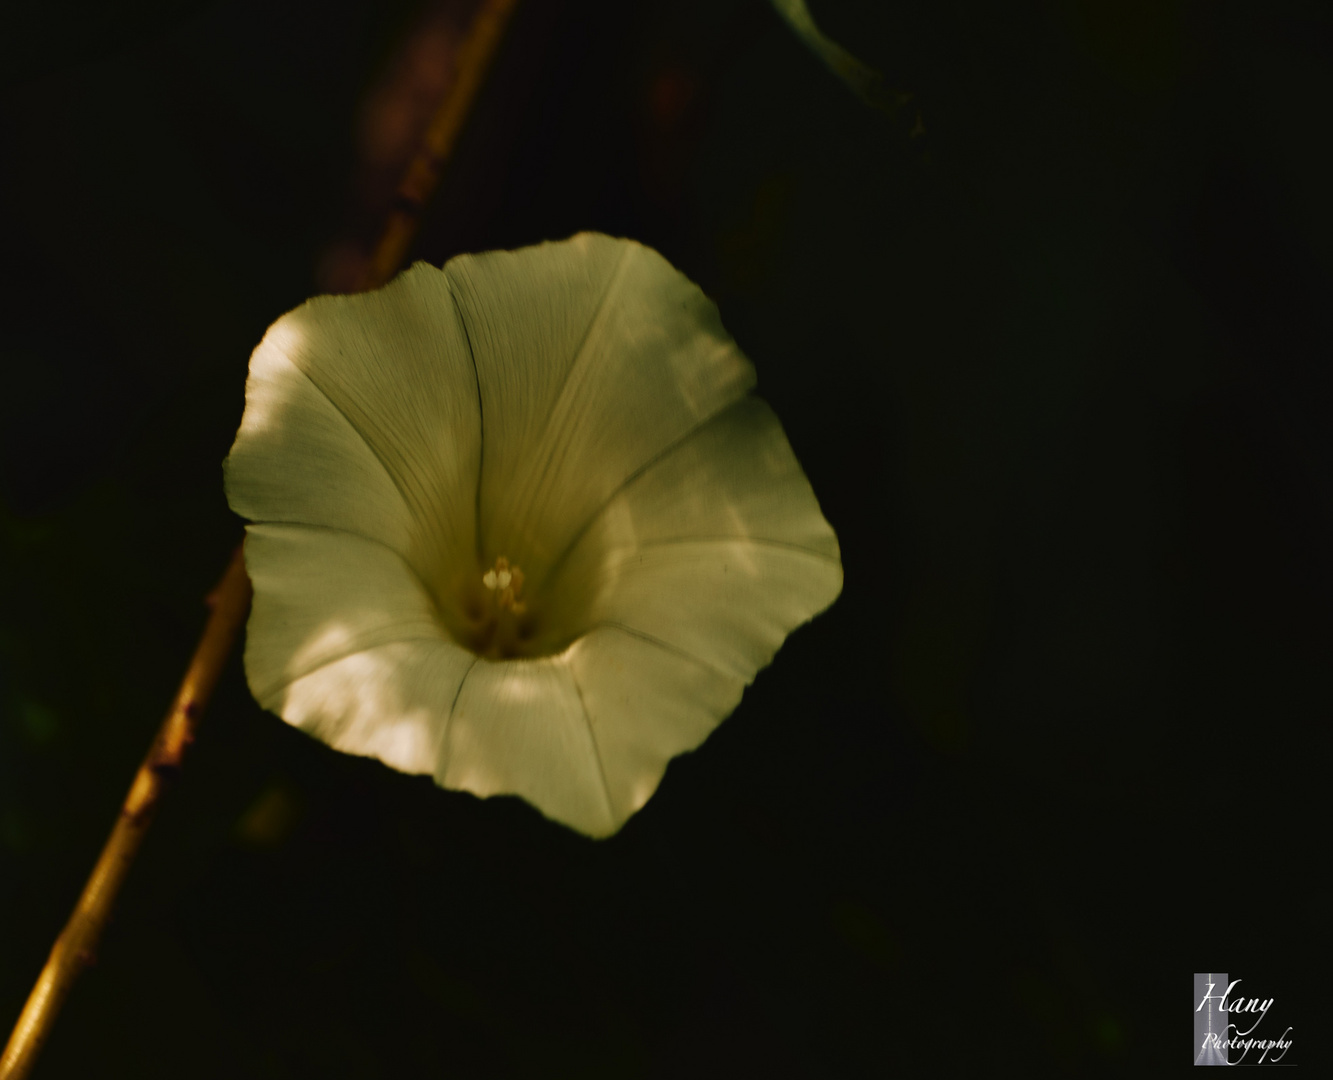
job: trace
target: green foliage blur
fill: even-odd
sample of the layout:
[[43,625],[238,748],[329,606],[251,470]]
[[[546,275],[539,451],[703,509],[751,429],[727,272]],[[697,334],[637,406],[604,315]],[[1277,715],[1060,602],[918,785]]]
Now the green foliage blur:
[[[759,0],[530,0],[522,6],[413,251],[429,261],[596,229],[649,243],[702,285],[749,356],[844,547],[845,594],[831,611],[795,634],[704,748],[673,763],[657,797],[612,841],[588,843],[511,799],[482,802],[329,750],[255,707],[234,660],[125,891],[97,962],[76,989],[36,1075],[57,1078],[737,1077],[1166,1076],[1190,1060],[1189,974],[1200,965],[1278,972],[1272,993],[1299,1000],[1307,957],[1327,955],[1329,888],[1315,877],[1318,795],[1327,769],[1333,496],[1324,367],[1333,351],[1333,165],[1327,133],[1333,17],[1314,2],[810,0],[820,27],[911,97],[921,130],[862,105]],[[8,1029],[72,904],[196,641],[207,593],[242,534],[222,495],[220,466],[240,418],[247,356],[274,317],[337,282],[387,197],[365,134],[414,27],[464,18],[468,5],[359,0],[16,5],[0,53],[0,247],[6,263],[0,360],[0,1027]]]

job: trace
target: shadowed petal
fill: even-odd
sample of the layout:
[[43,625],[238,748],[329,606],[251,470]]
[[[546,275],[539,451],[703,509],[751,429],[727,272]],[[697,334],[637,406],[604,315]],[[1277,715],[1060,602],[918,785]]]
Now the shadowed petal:
[[412,640],[374,646],[329,663],[289,684],[269,705],[289,722],[341,751],[376,758],[395,769],[412,774],[432,774],[437,770],[452,704],[475,658],[463,650],[442,640]]
[[234,511],[252,520],[293,522],[342,529],[383,543],[404,555],[409,551],[413,524],[411,513],[386,469],[347,418],[290,359],[303,332],[288,315],[272,326],[251,359],[243,421],[224,467],[227,496]]
[[739,702],[746,680],[619,627],[601,627],[581,637],[565,654],[581,688],[607,784],[617,828],[643,805],[657,789],[670,758],[697,747]]
[[625,480],[754,386],[753,370],[719,322],[715,304],[657,253],[633,242],[583,233],[563,243],[454,259],[446,266],[475,354],[486,426],[480,505],[483,563],[500,554],[525,567],[535,588],[545,569]]
[[549,816],[591,836],[609,836],[620,825],[612,810],[591,727],[573,673],[563,658],[552,658],[494,663],[479,661],[470,671],[455,705],[442,765],[435,778],[445,787],[470,791],[477,795],[518,794]]
[[[412,544],[409,559],[433,588],[442,584],[437,578],[447,566],[466,559],[470,568],[475,558],[475,504],[481,445],[481,419],[471,352],[444,273],[421,262],[383,288],[370,293],[315,298],[283,317],[275,327],[285,331],[275,344],[349,422],[384,468],[411,514]],[[300,421],[300,416],[275,418],[290,427]]]
[[838,544],[775,416],[765,403],[751,397],[732,406],[626,486],[603,510],[560,567],[552,588],[554,596],[593,596],[588,618],[590,625],[613,623],[632,628],[749,682],[768,663],[788,633],[827,607],[840,593],[842,578]]
[[593,624],[613,623],[655,638],[686,654],[731,673],[747,684],[768,664],[788,634],[830,604],[840,591],[842,575],[839,563],[803,551],[739,540],[716,540],[648,548],[618,561],[607,574],[606,589]]
[[402,556],[379,543],[338,531],[294,525],[264,524],[248,526],[245,555],[255,594],[245,645],[245,664],[249,683],[259,702],[294,722],[277,704],[284,688],[296,679],[335,660],[381,644],[414,639],[445,641],[431,598]]

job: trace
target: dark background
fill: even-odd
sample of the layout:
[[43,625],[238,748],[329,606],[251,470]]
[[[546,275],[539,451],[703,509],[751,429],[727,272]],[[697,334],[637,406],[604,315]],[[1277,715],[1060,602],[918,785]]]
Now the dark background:
[[[652,244],[705,288],[749,356],[842,542],[847,585],[833,609],[795,634],[704,748],[673,763],[657,796],[612,841],[586,842],[511,798],[482,802],[329,750],[257,709],[233,660],[186,768],[136,866],[99,955],[61,1016],[38,1078],[657,1077],[976,1075],[1168,1076],[1192,1060],[1191,973],[1220,966],[1290,1008],[1314,1006],[1301,980],[1328,958],[1327,809],[1332,514],[1326,364],[1333,350],[1333,162],[1329,151],[1333,23],[1326,5],[1286,0],[811,1],[827,32],[914,95],[926,134],[864,106],[757,0],[526,0],[413,250],[427,260],[598,229]],[[0,317],[0,1028],[15,1016],[81,885],[194,645],[207,592],[241,533],[222,495],[220,467],[241,416],[247,355],[273,318],[334,282],[387,192],[365,161],[366,105],[391,82],[423,7],[407,1],[87,2],[6,6],[0,38]]]

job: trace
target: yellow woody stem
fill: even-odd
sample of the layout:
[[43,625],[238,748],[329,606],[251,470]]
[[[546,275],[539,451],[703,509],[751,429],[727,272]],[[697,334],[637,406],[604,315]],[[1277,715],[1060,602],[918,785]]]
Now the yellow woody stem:
[[[219,584],[208,599],[213,611],[169,713],[135,778],[116,823],[70,919],[57,940],[21,1014],[0,1061],[0,1080],[20,1080],[28,1076],[77,975],[91,962],[117,894],[141,844],[165,788],[178,771],[198,721],[228,657],[249,605],[251,589],[239,547]],[[417,231],[420,211],[433,193],[503,37],[517,0],[483,0],[460,47],[455,77],[398,189],[398,196],[359,287],[366,290],[384,284],[400,266]]]
[[221,581],[207,599],[211,611],[198,646],[156,738],[135,777],[110,836],[70,918],[56,942],[22,1012],[0,1062],[0,1080],[20,1080],[29,1073],[79,972],[91,963],[115,899],[147,831],[165,789],[177,773],[249,607],[251,589],[239,546]]

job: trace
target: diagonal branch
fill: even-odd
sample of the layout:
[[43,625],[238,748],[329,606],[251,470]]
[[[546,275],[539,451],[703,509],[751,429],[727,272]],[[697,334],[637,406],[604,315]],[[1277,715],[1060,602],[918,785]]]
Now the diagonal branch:
[[[179,771],[200,718],[228,658],[250,604],[251,586],[245,570],[242,549],[238,547],[219,584],[207,599],[212,611],[168,715],[134,780],[117,821],[70,918],[56,942],[22,1012],[0,1060],[0,1080],[22,1080],[29,1075],[78,974],[91,963],[110,912],[168,784]],[[495,55],[517,0],[483,0],[460,47],[457,77],[439,107],[420,148],[405,175],[378,244],[359,285],[366,290],[384,284],[400,266],[417,231],[420,212],[435,189]]]
[[162,727],[135,777],[110,836],[62,933],[58,938],[17,1023],[0,1063],[0,1079],[17,1080],[28,1075],[79,972],[91,963],[116,896],[132,864],[167,786],[179,771],[187,748],[194,739],[196,727],[221,673],[249,606],[251,591],[241,550],[238,546],[220,582],[207,599],[211,611],[202,636]]
[[484,0],[471,22],[467,36],[460,46],[456,78],[427,129],[421,146],[401,181],[379,242],[371,258],[361,283],[363,289],[377,288],[387,282],[400,268],[419,227],[421,213],[436,188],[487,74],[518,0]]

